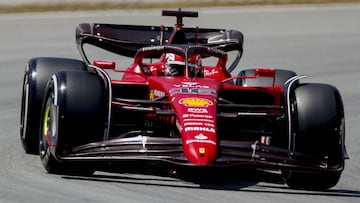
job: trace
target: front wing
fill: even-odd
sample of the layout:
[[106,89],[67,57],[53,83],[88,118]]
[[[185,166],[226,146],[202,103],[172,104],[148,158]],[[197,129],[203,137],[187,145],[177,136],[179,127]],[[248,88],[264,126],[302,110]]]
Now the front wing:
[[[73,148],[72,153],[64,155],[54,154],[60,161],[111,162],[153,161],[156,162],[161,162],[177,166],[197,166],[188,162],[183,154],[182,143],[180,138],[166,138],[143,136],[141,134],[135,137],[116,139],[87,144]],[[258,142],[240,141],[228,141],[224,140],[219,142],[219,155],[216,161],[211,165],[207,165],[204,167],[254,168],[270,169],[293,170],[314,172],[329,171],[342,171],[344,166],[338,166],[330,167],[326,164],[326,160],[321,162],[314,160],[310,157],[299,153],[295,153],[285,149],[277,147],[262,144]]]

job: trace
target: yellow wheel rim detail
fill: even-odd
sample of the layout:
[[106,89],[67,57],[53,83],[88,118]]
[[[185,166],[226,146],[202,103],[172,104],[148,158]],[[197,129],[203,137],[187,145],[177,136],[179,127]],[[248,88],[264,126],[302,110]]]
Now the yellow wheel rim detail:
[[51,108],[50,106],[47,106],[45,111],[43,127],[43,133],[45,137],[47,136],[48,128],[48,121]]

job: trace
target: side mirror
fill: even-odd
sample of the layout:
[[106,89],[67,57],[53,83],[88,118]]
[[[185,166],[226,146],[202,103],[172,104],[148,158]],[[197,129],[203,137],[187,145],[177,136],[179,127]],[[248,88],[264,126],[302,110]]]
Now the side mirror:
[[115,70],[115,68],[116,66],[114,61],[108,61],[98,60],[94,60],[93,63],[93,65],[103,69],[111,70]]
[[258,76],[267,77],[273,77],[274,79],[275,75],[275,71],[274,69],[266,68],[257,68],[256,70],[255,68],[254,75],[256,77],[260,77]]

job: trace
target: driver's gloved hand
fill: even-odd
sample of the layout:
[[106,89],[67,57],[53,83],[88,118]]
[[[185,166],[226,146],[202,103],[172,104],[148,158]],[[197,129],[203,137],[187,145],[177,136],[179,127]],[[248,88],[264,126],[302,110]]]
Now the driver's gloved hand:
[[180,75],[177,69],[175,68],[171,68],[170,71],[170,75],[172,76],[176,76]]

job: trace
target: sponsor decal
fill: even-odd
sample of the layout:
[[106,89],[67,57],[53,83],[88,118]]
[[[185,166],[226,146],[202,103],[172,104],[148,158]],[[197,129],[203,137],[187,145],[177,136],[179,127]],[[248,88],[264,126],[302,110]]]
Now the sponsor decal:
[[213,116],[209,115],[201,114],[183,114],[182,117],[186,119],[187,118],[191,118],[206,119],[213,119]]
[[201,133],[200,134],[195,136],[195,139],[202,140],[207,140],[208,138],[208,137]]
[[215,125],[211,123],[210,123],[203,123],[204,126],[213,127],[214,129]]
[[184,122],[205,122],[214,123],[214,120],[208,119],[193,119],[189,118],[191,119],[186,118],[185,120],[184,118]]
[[200,88],[208,88],[210,87],[205,85],[201,85],[197,82],[181,82],[181,84],[174,84],[175,87],[185,87]]
[[194,107],[196,108],[190,107],[186,110],[190,113],[198,113],[203,114],[208,113],[208,110],[205,108],[198,108]]
[[154,99],[155,98],[165,96],[165,92],[158,90],[154,89],[156,90],[150,90],[150,95],[149,96],[150,100]]
[[213,102],[207,99],[201,98],[184,98],[179,101],[179,104],[182,104],[186,106],[193,107],[207,107],[213,105]]
[[[196,139],[192,139],[186,140],[186,144],[197,143],[204,143],[216,145],[216,142],[208,139],[209,138],[201,133],[193,138],[195,138]],[[202,151],[205,152],[205,151],[206,150]]]
[[206,132],[215,133],[215,128],[209,127],[194,126],[192,127],[186,127],[184,128],[185,132]]
[[184,124],[182,125],[187,126],[202,126],[206,127],[215,128],[214,120],[206,119],[184,119]]
[[183,126],[190,126],[188,125],[197,126],[201,126],[204,124],[201,122],[187,122],[183,124],[185,125]]
[[213,69],[211,71],[207,70],[204,70],[204,76],[206,76],[210,77],[218,74],[219,72],[217,70]]
[[154,89],[156,90],[153,90],[154,96],[159,97],[165,96],[165,92],[158,90]]
[[206,95],[212,95],[216,97],[217,95],[216,90],[209,88],[198,88],[180,87],[175,87],[177,88],[172,88],[169,92],[171,96],[178,94],[189,94]]
[[196,86],[200,84],[197,82],[182,82],[181,85],[189,87]]

